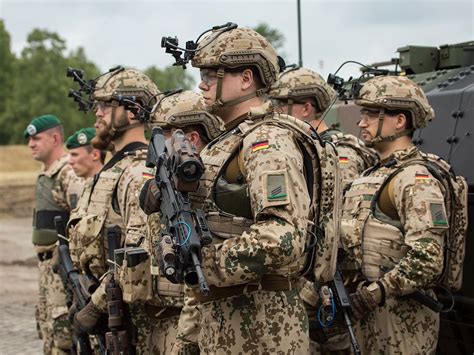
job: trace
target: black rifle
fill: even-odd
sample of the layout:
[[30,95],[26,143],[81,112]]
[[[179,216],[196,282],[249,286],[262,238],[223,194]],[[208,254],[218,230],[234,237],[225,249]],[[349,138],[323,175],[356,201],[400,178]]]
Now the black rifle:
[[203,173],[204,167],[195,149],[185,137],[184,131],[176,130],[170,140],[166,141],[161,128],[154,128],[148,150],[146,167],[156,168],[155,180],[161,193],[160,210],[166,221],[166,227],[162,234],[157,251],[157,258],[164,274],[171,283],[185,283],[189,285],[199,284],[200,292],[204,295],[208,294],[209,288],[202,271],[201,262],[202,258],[201,251],[202,246],[210,244],[212,239],[203,211],[199,209],[191,209],[187,193],[194,191],[198,188],[199,180]]
[[114,225],[107,228],[107,235],[109,255],[109,272],[111,276],[106,286],[108,317],[108,326],[111,330],[105,334],[107,354],[114,355],[127,355],[136,353],[135,349],[132,343],[133,334],[132,325],[129,313],[128,308],[124,303],[121,289],[114,276],[115,268],[114,260],[115,258],[115,251],[121,246],[121,230],[119,226]]
[[352,312],[352,307],[350,302],[350,298],[344,285],[342,275],[340,271],[337,268],[335,273],[334,278],[330,283],[330,285],[333,295],[335,296],[337,307],[343,314],[345,323],[348,330],[352,346],[356,355],[361,354],[361,352],[354,333],[349,313]]
[[[59,216],[55,216],[54,221],[59,239],[59,245],[58,249],[59,255],[59,260],[58,269],[59,275],[66,290],[68,298],[68,307],[70,307],[74,299],[78,311],[82,310],[90,300],[92,285],[97,283],[92,278],[80,274],[78,270],[74,268],[72,260],[70,256],[69,248],[67,239],[65,237],[65,227],[62,218]],[[93,353],[88,334],[73,334],[74,342],[79,346],[79,354],[89,355]],[[95,335],[99,348],[100,354],[105,354],[106,349],[101,335]]]

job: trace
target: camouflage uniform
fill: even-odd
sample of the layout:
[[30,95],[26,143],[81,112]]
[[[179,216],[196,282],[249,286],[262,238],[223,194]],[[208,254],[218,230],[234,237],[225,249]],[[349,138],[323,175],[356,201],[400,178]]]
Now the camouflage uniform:
[[[150,336],[150,350],[154,354],[169,354],[173,346],[173,352],[183,351],[189,355],[189,347],[197,348],[197,337],[191,339],[185,338],[177,341],[181,344],[189,341],[190,345],[175,345],[177,333],[186,333],[191,328],[198,328],[194,312],[192,317],[188,317],[188,307],[180,316],[184,295],[184,286],[170,283],[166,278],[160,275],[157,262],[154,258],[154,251],[159,240],[161,227],[160,212],[148,216],[148,231],[147,235],[154,266],[153,283],[153,296],[147,303],[155,305],[157,311],[167,312],[168,316],[157,321],[148,313],[148,332]],[[179,128],[185,129],[190,126],[201,126],[205,132],[206,138],[213,139],[220,135],[224,130],[223,123],[219,118],[205,111],[204,103],[201,95],[190,91],[185,91],[162,98],[149,125],[151,129],[158,126],[164,129]],[[178,331],[178,319],[181,326]],[[174,311],[173,315],[169,316]]]
[[[411,298],[410,294],[418,290],[424,290],[426,294],[433,297],[434,293],[430,288],[438,279],[443,268],[443,238],[448,227],[444,198],[445,190],[423,164],[408,165],[387,182],[387,178],[404,163],[413,159],[423,159],[416,147],[410,146],[405,149],[396,151],[389,157],[354,181],[344,197],[342,227],[343,231],[342,240],[347,256],[340,264],[351,289],[365,288],[378,303],[377,307],[355,323],[355,331],[362,353],[384,353],[391,354],[418,353],[429,354],[435,352],[439,327],[439,315]],[[365,107],[382,108],[380,115],[384,115],[384,109],[404,109],[411,113],[414,128],[424,127],[433,116],[433,111],[420,88],[406,78],[377,77],[368,81],[361,90],[357,104]],[[388,138],[379,136],[380,128],[374,140],[379,142],[406,134],[398,134]]]
[[[273,84],[269,95],[276,107],[285,104],[289,115],[294,114],[297,119],[305,120],[317,128],[320,136],[323,140],[333,143],[337,151],[342,186],[346,186],[351,181],[358,176],[366,169],[375,164],[376,158],[375,152],[365,147],[364,143],[355,137],[335,129],[327,129],[320,133],[321,128],[326,128],[325,124],[320,121],[324,112],[328,109],[336,97],[336,93],[319,74],[311,70],[303,68],[294,68],[280,74],[277,81]],[[319,296],[314,283],[307,281],[301,289],[300,295],[306,303],[308,313],[311,323],[311,354],[340,351],[350,352],[351,347],[346,327],[337,322],[327,329],[319,326],[316,316],[319,305]],[[311,117],[296,117],[298,115],[293,109],[295,104],[303,104],[310,101],[315,108],[316,114]],[[335,215],[341,212],[336,210]]]
[[[304,252],[311,203],[303,170],[303,154],[296,142],[303,129],[289,128],[290,120],[296,127],[298,123],[269,111],[254,110],[226,123],[227,132],[211,143],[201,153],[206,171],[197,192],[190,196],[195,207],[204,209],[213,237],[213,244],[202,249],[203,272],[210,287],[209,296],[203,296],[195,289],[191,295],[197,303],[200,319],[199,346],[202,353],[307,353],[309,348],[307,314],[294,286],[305,261]],[[195,68],[218,68],[216,101],[209,109],[213,111],[261,95],[275,79],[279,67],[276,54],[266,39],[250,29],[235,29],[224,31],[214,31],[201,41],[192,63]],[[265,88],[228,102],[223,102],[220,92],[225,69],[253,64],[258,70]]]
[[[56,205],[56,215],[62,215],[66,220],[70,210],[75,207],[78,197],[81,193],[83,185],[82,179],[77,178],[69,165],[67,156],[64,156],[51,165],[47,171],[41,171],[38,177],[37,187],[33,242],[35,251],[38,255],[39,283],[39,295],[36,313],[40,336],[43,340],[43,350],[45,354],[55,354],[67,353],[72,346],[70,324],[67,315],[68,310],[67,306],[66,293],[60,278],[53,270],[57,260],[55,256],[57,252],[56,235],[52,221],[52,217],[45,217],[50,220],[45,230],[38,222],[42,217],[37,213],[45,208],[46,212],[51,211],[52,206],[42,207],[43,203]],[[45,233],[51,236],[46,236]]]
[[[142,247],[147,251],[146,234],[146,216],[138,206],[138,196],[144,182],[153,172],[144,166],[147,153],[146,144],[139,142],[130,142],[124,147],[115,153],[95,178],[92,184],[88,184],[76,210],[72,213],[67,227],[72,260],[82,272],[101,281],[91,296],[91,302],[101,313],[107,313],[106,286],[108,278],[101,279],[108,269],[108,255],[107,226],[118,225],[121,230],[121,246],[132,248]],[[148,353],[147,341],[149,337],[143,331],[141,316],[144,311],[141,297],[148,281],[146,277],[150,275],[150,262],[142,262],[134,267],[120,266],[115,276],[121,285],[124,301],[130,303],[130,313],[138,334],[133,340],[138,348]],[[112,71],[101,77],[92,98],[99,101],[115,100],[116,96],[124,92],[128,95],[134,95],[148,104],[159,92],[150,79],[140,72],[130,69]],[[112,111],[112,129],[110,133],[113,143],[115,115]]]

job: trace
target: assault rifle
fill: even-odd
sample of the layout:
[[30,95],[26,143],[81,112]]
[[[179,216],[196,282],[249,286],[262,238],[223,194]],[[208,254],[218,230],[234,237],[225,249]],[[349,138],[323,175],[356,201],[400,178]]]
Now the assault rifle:
[[106,287],[108,318],[108,326],[111,330],[105,334],[107,354],[114,355],[124,355],[135,354],[136,351],[132,343],[133,334],[132,325],[128,308],[124,303],[120,286],[116,280],[114,275],[115,269],[114,258],[115,260],[115,252],[119,247],[121,243],[121,230],[119,226],[114,225],[107,228],[107,235],[109,254],[109,271],[111,275]]
[[209,287],[202,272],[201,263],[202,258],[201,251],[202,246],[210,244],[212,239],[204,214],[201,209],[191,209],[187,193],[197,190],[200,178],[204,171],[204,167],[195,149],[186,138],[183,130],[176,130],[170,140],[166,141],[165,137],[161,128],[157,127],[153,129],[148,151],[146,167],[156,168],[155,179],[160,191],[160,210],[166,221],[166,227],[162,233],[159,245],[157,249],[157,257],[161,269],[168,280],[173,283],[185,283],[191,285],[199,284],[200,292],[204,295],[208,295]]
[[[58,272],[66,291],[68,300],[68,308],[72,305],[74,299],[78,311],[85,307],[90,300],[90,296],[97,284],[93,278],[82,275],[74,268],[72,260],[70,256],[68,242],[65,236],[65,227],[61,216],[55,216],[54,221],[59,240],[59,248],[58,246],[59,257]],[[93,353],[88,334],[74,334],[74,347],[79,347],[75,351],[82,355],[88,355]],[[99,348],[100,354],[105,354],[106,349],[101,335],[95,335],[97,343]]]
[[330,283],[331,290],[336,299],[337,307],[343,314],[345,323],[349,333],[351,343],[355,354],[360,355],[361,353],[360,349],[355,336],[350,318],[349,313],[352,312],[352,307],[350,302],[350,298],[344,285],[342,275],[340,271],[337,268],[335,273],[334,278]]

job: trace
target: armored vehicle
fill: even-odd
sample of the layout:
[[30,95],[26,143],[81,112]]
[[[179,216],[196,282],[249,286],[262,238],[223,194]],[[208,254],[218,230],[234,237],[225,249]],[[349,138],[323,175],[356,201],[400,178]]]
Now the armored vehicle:
[[[474,279],[471,274],[474,270],[474,41],[455,44],[443,45],[438,47],[406,46],[398,49],[399,57],[386,62],[375,63],[370,66],[378,68],[391,65],[393,69],[389,69],[389,75],[405,75],[422,87],[435,111],[435,119],[425,128],[415,132],[413,142],[423,151],[436,154],[448,161],[456,174],[464,176],[468,184],[468,212],[469,226],[467,236],[462,289],[454,295],[455,305],[452,311],[441,313],[441,325],[438,349],[438,354],[474,354]],[[336,103],[327,116],[327,122],[358,136],[357,121],[359,117],[359,108],[350,101],[348,103],[340,102]],[[449,303],[447,295],[438,295],[441,301]]]

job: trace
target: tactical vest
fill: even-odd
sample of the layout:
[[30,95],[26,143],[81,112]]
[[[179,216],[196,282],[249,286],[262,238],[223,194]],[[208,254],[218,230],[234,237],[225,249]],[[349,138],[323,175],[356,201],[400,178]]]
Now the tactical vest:
[[[337,164],[337,154],[333,146],[327,144],[323,146],[316,143],[314,139],[308,135],[308,124],[287,115],[276,115],[265,113],[253,113],[249,119],[241,123],[235,128],[209,144],[200,154],[206,168],[198,190],[190,195],[190,200],[194,207],[203,209],[206,214],[208,225],[214,237],[221,241],[224,239],[238,237],[255,222],[251,216],[236,215],[235,210],[250,211],[250,199],[245,181],[238,186],[227,186],[229,192],[225,198],[222,193],[223,186],[222,176],[229,162],[238,154],[244,137],[261,125],[270,125],[293,130],[303,155],[308,179],[307,183],[312,202],[310,209],[308,232],[316,238],[309,238],[306,253],[308,260],[300,272],[315,274],[317,279],[327,281],[332,279],[335,269],[339,227],[339,221],[338,215],[333,213],[340,200],[339,175]],[[237,206],[232,212],[222,206]],[[221,191],[221,196],[216,195]]]
[[417,164],[427,167],[430,172],[444,187],[446,208],[450,213],[449,223],[450,231],[445,234],[445,254],[444,271],[439,281],[447,287],[453,289],[460,289],[462,277],[462,264],[464,257],[464,237],[467,229],[466,220],[467,207],[466,209],[467,191],[465,179],[447,173],[450,169],[449,165],[436,156],[419,152],[419,155],[384,167],[383,171],[372,169],[366,172],[367,174],[353,181],[351,188],[344,196],[342,223],[342,229],[345,247],[352,251],[350,254],[353,259],[341,262],[341,269],[351,271],[362,270],[363,277],[370,281],[375,281],[394,268],[407,253],[409,248],[404,242],[404,231],[401,222],[391,218],[383,213],[378,206],[378,198],[382,190],[395,175],[409,165]]
[[69,217],[69,212],[60,207],[54,200],[52,192],[54,184],[61,170],[67,165],[67,159],[62,159],[49,175],[43,174],[39,175],[36,183],[35,200],[35,208],[33,216],[33,229],[32,242],[36,245],[53,245],[58,239],[56,229],[54,223],[54,216],[60,216],[65,221],[67,221]]
[[117,185],[124,171],[132,162],[136,158],[136,154],[126,155],[109,169],[101,171],[93,183],[87,185],[79,201],[78,206],[72,213],[67,227],[68,235],[71,247],[71,256],[74,262],[86,273],[91,274],[97,278],[103,275],[107,269],[106,261],[108,256],[108,250],[106,234],[106,226],[116,224],[124,231],[125,227],[119,214],[113,207],[113,198],[117,188]]

